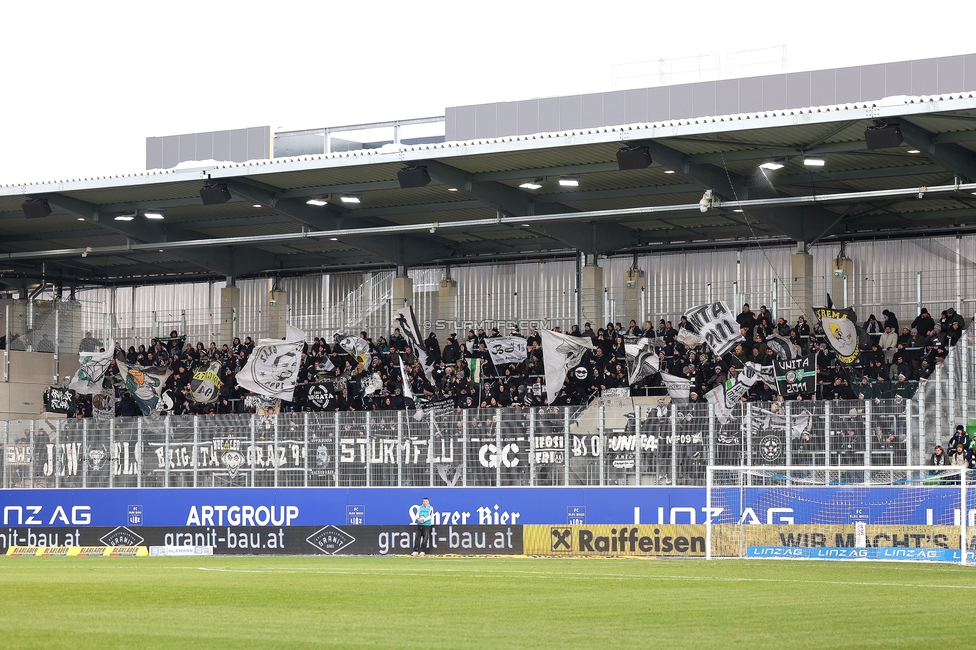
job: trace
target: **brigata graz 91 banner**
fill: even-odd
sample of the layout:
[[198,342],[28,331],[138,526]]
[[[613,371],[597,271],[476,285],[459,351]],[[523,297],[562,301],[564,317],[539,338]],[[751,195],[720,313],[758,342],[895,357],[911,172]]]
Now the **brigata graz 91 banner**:
[[[172,527],[74,527],[8,528],[0,529],[0,552],[11,546],[146,546],[212,547],[214,555],[397,555],[410,554],[415,540],[417,525],[389,526],[310,526],[244,527],[240,526]],[[446,526],[436,526],[432,533],[429,555],[523,555],[523,526]]]

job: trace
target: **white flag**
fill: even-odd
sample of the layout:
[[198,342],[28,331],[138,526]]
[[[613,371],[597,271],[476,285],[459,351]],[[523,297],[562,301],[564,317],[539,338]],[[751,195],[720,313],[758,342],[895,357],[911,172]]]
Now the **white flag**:
[[660,360],[649,338],[625,337],[625,349],[628,372],[628,384],[634,386],[646,377],[659,371]]
[[685,328],[679,328],[676,340],[679,343],[690,349],[695,348],[703,343],[705,338]]
[[383,384],[381,376],[379,372],[373,372],[363,383],[363,393],[366,395],[370,395],[383,389]]
[[96,394],[101,392],[103,379],[113,357],[113,346],[109,347],[107,352],[79,353],[79,367],[68,386],[79,394]]
[[493,364],[497,367],[503,364],[514,363],[519,363],[525,360],[527,356],[527,343],[526,339],[519,337],[494,337],[485,339],[486,347],[491,357]]
[[727,304],[723,301],[700,305],[685,312],[685,316],[717,356],[722,355],[734,347],[737,342],[743,340],[739,326]]
[[416,317],[411,306],[407,306],[396,311],[394,318],[399,324],[402,333],[420,364],[431,385],[436,385],[433,373],[433,364],[427,352]]
[[661,377],[673,402],[680,405],[684,405],[689,403],[691,380],[666,373],[661,371]]
[[299,371],[304,344],[303,340],[293,342],[268,339],[261,339],[253,350],[245,365],[237,374],[238,385],[257,394],[292,401]]
[[288,324],[286,324],[286,333],[285,340],[290,341],[306,341],[306,333],[298,328]]
[[410,384],[408,373],[401,355],[398,355],[404,397],[415,401],[415,397]]
[[584,353],[593,349],[591,340],[587,337],[574,337],[541,328],[542,347],[546,378],[547,403],[552,404],[561,389],[569,369],[579,365]]
[[372,360],[368,341],[357,336],[344,336],[339,343],[340,347],[357,360],[358,364],[367,370]]

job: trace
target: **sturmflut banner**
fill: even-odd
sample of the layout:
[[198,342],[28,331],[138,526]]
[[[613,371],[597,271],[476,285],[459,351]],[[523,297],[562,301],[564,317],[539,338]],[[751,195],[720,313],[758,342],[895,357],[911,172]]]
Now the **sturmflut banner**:
[[701,305],[687,311],[684,315],[716,355],[722,355],[732,349],[736,343],[743,340],[738,325],[732,312],[724,301]]

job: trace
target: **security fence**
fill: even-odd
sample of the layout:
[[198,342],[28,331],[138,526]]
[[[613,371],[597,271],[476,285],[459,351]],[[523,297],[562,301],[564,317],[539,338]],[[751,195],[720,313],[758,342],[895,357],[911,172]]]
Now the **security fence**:
[[621,399],[586,406],[436,411],[419,418],[411,411],[299,412],[264,416],[249,414],[94,419],[24,420],[3,422],[2,488],[28,488],[376,486],[547,486],[704,485],[706,465],[873,466],[883,469],[926,462],[931,437],[913,399],[745,403],[738,405],[727,423],[720,422],[708,404],[646,406]]

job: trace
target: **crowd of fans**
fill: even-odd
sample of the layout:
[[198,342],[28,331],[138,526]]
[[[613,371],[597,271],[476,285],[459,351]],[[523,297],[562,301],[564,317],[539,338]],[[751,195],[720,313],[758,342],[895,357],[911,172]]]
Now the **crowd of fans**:
[[[679,329],[694,330],[683,316],[676,325],[662,318],[655,328],[652,321],[609,324],[594,330],[590,323],[570,327],[569,336],[590,338],[594,347],[567,376],[554,405],[581,404],[609,388],[632,388],[635,394],[666,394],[659,374],[652,374],[636,386],[629,386],[624,337],[647,337],[665,343],[658,351],[660,370],[691,381],[691,400],[703,402],[704,394],[742,370],[748,361],[771,366],[774,354],[765,341],[774,334],[787,338],[800,354],[817,354],[817,391],[796,399],[869,399],[883,396],[880,386],[907,386],[913,381],[927,379],[960,337],[965,324],[961,316],[947,308],[936,321],[924,307],[909,326],[900,327],[896,315],[885,309],[880,320],[872,314],[862,325],[870,340],[851,367],[840,364],[819,324],[809,325],[802,316],[792,326],[763,306],[754,312],[747,303],[736,317],[743,340],[729,353],[718,357],[705,345],[691,350],[677,340]],[[366,369],[339,345],[339,339],[315,338],[305,344],[294,401],[282,403],[282,410],[320,410],[306,399],[311,385],[324,384],[333,395],[325,410],[388,410],[409,407],[400,375],[400,358],[407,369],[410,392],[429,401],[450,400],[458,408],[528,407],[545,404],[541,336],[535,329],[526,335],[513,328],[506,336],[526,336],[528,355],[526,361],[495,367],[484,341],[503,334],[494,328],[468,331],[463,340],[452,332],[443,343],[431,332],[423,344],[434,368],[428,378],[400,329],[374,340],[364,331],[358,335],[368,342],[372,359]],[[118,375],[116,360],[143,366],[168,366],[173,372],[167,383],[173,414],[242,413],[247,392],[238,386],[234,374],[244,366],[255,344],[250,336],[227,343],[190,343],[175,330],[168,338],[155,339],[148,345],[123,349],[118,343],[108,375]],[[198,404],[190,398],[190,382],[197,367],[219,361],[222,383],[216,403]],[[744,400],[781,401],[774,387],[757,381]],[[137,405],[119,388],[117,415],[137,415]],[[78,395],[73,416],[91,416],[91,400]],[[81,343],[80,351],[98,351],[103,344],[88,333]],[[368,395],[362,388],[377,373],[383,386]],[[473,381],[471,358],[480,358],[480,382]]]

